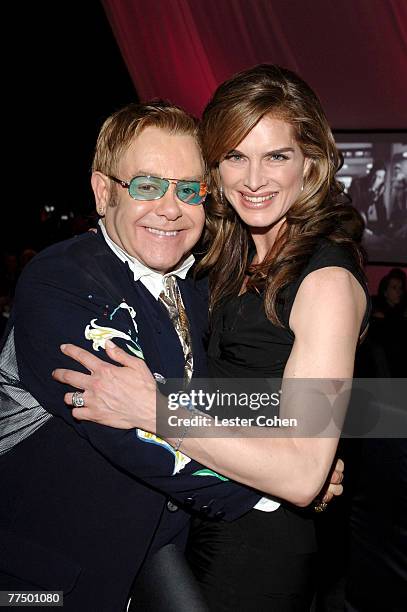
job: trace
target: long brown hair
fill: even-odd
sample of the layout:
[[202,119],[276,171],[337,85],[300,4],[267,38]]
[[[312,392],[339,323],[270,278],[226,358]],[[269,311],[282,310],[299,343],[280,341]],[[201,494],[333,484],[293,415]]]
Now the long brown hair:
[[[265,312],[271,321],[279,325],[276,304],[279,292],[296,278],[314,250],[320,238],[324,236],[338,243],[345,243],[360,264],[362,260],[358,247],[343,228],[353,213],[343,194],[343,187],[334,177],[343,162],[319,99],[309,86],[292,71],[273,65],[263,64],[239,73],[219,86],[204,112],[200,132],[203,154],[209,169],[211,196],[208,202],[205,241],[209,246],[208,251],[199,264],[198,271],[209,271],[211,310],[225,298],[238,293],[248,271],[251,273],[246,290],[264,290]],[[220,192],[219,164],[228,152],[236,147],[266,114],[285,121],[293,127],[296,140],[304,156],[310,160],[303,189],[286,214],[286,222],[281,227],[273,246],[261,264],[249,267],[249,254],[251,239],[248,229]]]

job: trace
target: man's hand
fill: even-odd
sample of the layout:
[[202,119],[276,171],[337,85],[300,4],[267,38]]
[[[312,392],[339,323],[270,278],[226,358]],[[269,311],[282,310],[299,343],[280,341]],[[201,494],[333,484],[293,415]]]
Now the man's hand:
[[[148,431],[154,431],[156,412],[156,396],[157,390],[155,381],[144,361],[127,353],[110,341],[106,341],[106,354],[121,366],[117,366],[107,363],[86,350],[71,344],[62,345],[61,350],[64,354],[81,363],[91,374],[86,374],[66,369],[57,369],[52,374],[54,379],[83,391],[84,407],[77,407],[72,409],[73,416],[79,420],[86,420],[122,429],[130,429],[138,427]],[[72,393],[66,393],[64,399],[65,403],[72,408]]]

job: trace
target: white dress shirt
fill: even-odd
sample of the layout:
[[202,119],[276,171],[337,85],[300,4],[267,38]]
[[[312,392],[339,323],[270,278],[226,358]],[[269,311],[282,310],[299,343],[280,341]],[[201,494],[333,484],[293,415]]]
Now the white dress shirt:
[[195,257],[191,255],[175,270],[162,274],[149,268],[134,257],[131,256],[114,242],[108,235],[102,219],[99,219],[99,226],[102,232],[104,238],[108,245],[118,258],[129,265],[129,267],[133,274],[135,281],[140,281],[157,300],[164,288],[164,279],[168,276],[174,275],[184,280],[189,270],[195,262]]

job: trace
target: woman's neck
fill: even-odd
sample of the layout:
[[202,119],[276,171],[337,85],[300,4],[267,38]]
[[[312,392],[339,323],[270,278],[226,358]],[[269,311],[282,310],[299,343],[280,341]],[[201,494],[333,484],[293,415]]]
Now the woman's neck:
[[279,232],[285,221],[285,217],[271,227],[265,228],[250,228],[250,232],[256,249],[256,254],[253,259],[252,263],[257,264],[262,262],[273,246]]

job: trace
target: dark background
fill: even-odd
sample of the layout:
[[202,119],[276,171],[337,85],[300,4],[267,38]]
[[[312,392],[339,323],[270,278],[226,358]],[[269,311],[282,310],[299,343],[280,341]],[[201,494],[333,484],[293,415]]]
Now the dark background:
[[[9,41],[4,55],[6,67],[3,86],[10,109],[3,114],[3,129],[10,134],[9,144],[4,151],[7,170],[3,174],[3,206],[0,257],[5,252],[19,254],[25,247],[40,248],[86,229],[89,214],[94,210],[93,196],[89,186],[91,160],[97,134],[104,119],[116,109],[138,97],[123,61],[100,0],[72,0],[67,3],[44,1],[37,3],[13,4],[4,20],[5,27],[9,30]],[[150,23],[139,23],[133,16],[131,26],[136,33],[154,34],[149,28],[159,26],[158,13],[151,10]],[[55,208],[52,212],[44,212],[44,206]],[[46,222],[40,223],[41,215]],[[60,216],[69,217],[64,221]]]
[[[4,128],[11,131],[9,160],[10,178],[7,190],[7,202],[3,202],[3,225],[1,252],[18,253],[25,247],[40,249],[47,244],[71,235],[72,213],[81,232],[86,217],[95,208],[89,184],[91,160],[98,131],[105,118],[112,112],[127,103],[137,99],[137,95],[120,53],[101,4],[98,0],[86,0],[81,2],[51,2],[27,3],[14,8],[7,22],[12,40],[5,59],[10,71],[6,80],[11,102],[10,125],[6,113]],[[54,211],[45,214],[44,206],[54,206]],[[40,224],[40,215],[47,218],[47,222]],[[61,221],[61,215],[69,217]]]

